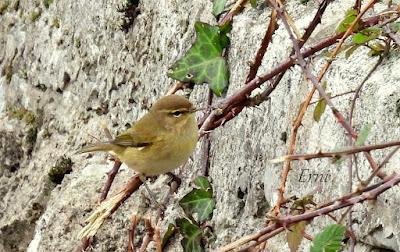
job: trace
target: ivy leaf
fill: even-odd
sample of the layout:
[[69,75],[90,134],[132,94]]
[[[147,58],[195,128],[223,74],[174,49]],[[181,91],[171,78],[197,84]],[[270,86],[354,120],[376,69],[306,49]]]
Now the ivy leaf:
[[364,44],[379,37],[382,33],[382,29],[381,28],[371,27],[369,28],[367,28],[353,35],[352,38],[353,43],[361,45],[362,44]]
[[256,8],[257,6],[257,0],[250,0],[250,3],[253,8]]
[[213,7],[213,9],[212,14],[216,17],[218,17],[224,10],[225,5],[227,1],[228,0],[214,0]]
[[385,45],[382,45],[384,44],[377,42],[379,43],[375,43],[370,45],[369,46],[371,50],[368,52],[368,56],[372,57],[376,56],[380,56],[381,54],[385,52]]
[[197,177],[194,181],[195,185],[197,185],[199,188],[204,190],[207,191],[211,189],[212,189],[210,183],[207,179],[207,178],[203,176],[201,176]]
[[314,238],[312,246],[310,250],[310,252],[335,252],[339,250],[342,246],[341,242],[344,238],[345,227],[337,224],[332,224],[326,228]]
[[179,202],[180,206],[182,207],[186,214],[193,216],[196,212],[198,221],[201,222],[209,218],[210,217],[215,206],[215,201],[213,197],[213,193],[211,185],[206,177],[198,176],[194,182],[200,189],[195,188],[190,192],[183,197]]
[[363,127],[363,128],[360,132],[357,139],[355,143],[355,146],[360,146],[364,145],[365,142],[371,130],[372,126],[372,124],[370,123]]
[[181,234],[182,234],[183,238],[181,242],[182,246],[183,246],[184,252],[202,252],[205,250],[204,249],[201,244],[201,240],[202,232],[200,228],[196,225],[193,224],[188,220],[184,218],[176,219],[176,223],[179,228]]
[[313,119],[317,122],[319,122],[323,113],[325,112],[326,106],[327,104],[325,99],[323,98],[319,100],[314,110],[313,115]]
[[299,245],[300,245],[303,238],[304,232],[307,222],[305,221],[301,221],[291,226],[287,232],[287,241],[291,252],[296,252],[298,249]]
[[170,223],[169,224],[165,233],[162,239],[162,248],[164,248],[167,244],[169,240],[175,233],[176,232],[176,228],[174,224]]
[[376,37],[371,38],[371,37],[363,33],[360,32],[355,34],[352,37],[352,41],[354,44],[358,44],[360,45],[364,44],[369,41],[376,38]]
[[227,65],[224,58],[221,56],[223,50],[229,43],[229,39],[226,34],[227,28],[221,28],[217,26],[212,26],[206,23],[196,22],[195,27],[197,35],[196,41],[189,50],[183,57],[173,64],[168,73],[168,76],[179,81],[199,84],[208,83],[213,92],[219,97],[228,85],[229,73]]
[[179,202],[180,206],[183,208],[186,213],[192,215],[196,212],[198,221],[201,222],[210,217],[215,206],[215,201],[212,196],[212,192],[201,189],[194,189],[182,198]]
[[[321,97],[317,104],[314,110],[313,115],[313,119],[317,122],[319,122],[323,113],[325,112],[326,107],[327,103],[325,99]],[[326,80],[325,82],[322,83],[322,87],[325,91],[326,90],[327,84]],[[329,93],[327,93],[327,95],[329,98],[331,94]]]
[[[347,11],[345,17],[340,23],[336,29],[337,32],[345,32],[350,26],[356,18],[358,14],[358,10],[352,9],[351,9]],[[354,28],[354,30],[357,30],[359,26],[359,24],[356,24]]]
[[355,50],[359,48],[361,45],[357,45],[359,44],[355,45],[354,45],[348,48],[345,53],[345,58],[347,59],[353,54]]
[[221,47],[224,48],[228,46],[230,42],[230,40],[228,36],[226,34],[230,32],[232,30],[232,26],[231,22],[227,22],[221,26],[219,26],[220,35],[220,39]]

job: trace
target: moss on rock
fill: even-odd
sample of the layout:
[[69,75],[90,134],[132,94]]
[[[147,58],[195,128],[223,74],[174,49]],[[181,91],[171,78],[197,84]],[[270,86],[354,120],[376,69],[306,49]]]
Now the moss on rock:
[[67,174],[68,174],[72,172],[72,169],[73,163],[70,158],[61,157],[56,163],[55,166],[51,167],[49,171],[48,172],[49,179],[53,182],[57,184],[61,184],[62,181],[66,173]]

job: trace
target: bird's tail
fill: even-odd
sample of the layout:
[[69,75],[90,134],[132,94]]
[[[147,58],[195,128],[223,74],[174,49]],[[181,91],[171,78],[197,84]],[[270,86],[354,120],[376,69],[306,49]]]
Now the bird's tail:
[[101,143],[97,143],[86,146],[82,148],[82,149],[77,152],[77,154],[81,154],[83,153],[100,151],[109,152],[113,152],[115,148],[115,145],[110,143],[111,142],[99,142]]

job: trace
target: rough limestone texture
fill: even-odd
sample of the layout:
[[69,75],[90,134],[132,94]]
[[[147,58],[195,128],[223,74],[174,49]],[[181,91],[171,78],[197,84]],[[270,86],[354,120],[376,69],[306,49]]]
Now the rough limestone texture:
[[[189,48],[195,37],[194,24],[198,20],[213,24],[217,21],[212,15],[212,2],[208,0],[184,1],[149,0],[138,3],[140,12],[126,33],[119,28],[124,19],[118,10],[125,1],[49,1],[3,0],[7,4],[0,14],[0,210],[0,251],[9,252],[30,251],[73,251],[79,243],[77,236],[89,215],[96,207],[99,194],[112,163],[105,154],[85,155],[74,154],[85,144],[106,139],[101,126],[106,124],[114,135],[121,132],[146,112],[154,101],[163,95],[174,82],[166,76],[169,66]],[[265,222],[266,214],[275,200],[282,164],[271,164],[268,160],[286,154],[287,144],[284,136],[289,134],[293,119],[310,86],[304,79],[298,66],[286,73],[280,84],[268,100],[256,108],[247,108],[235,119],[211,133],[210,174],[217,204],[209,224],[214,229],[207,250],[221,246],[260,229]],[[367,81],[357,102],[353,122],[355,129],[359,130],[369,124],[373,127],[366,143],[377,143],[400,139],[400,57],[397,51],[388,56]],[[353,229],[359,241],[355,251],[400,251],[400,189],[396,187],[387,191],[375,201],[353,207]],[[230,47],[227,54],[230,70],[230,84],[226,96],[243,86],[248,69],[248,61],[253,59],[269,20],[270,8],[260,1],[256,9],[246,5],[242,13],[234,18]],[[318,188],[315,201],[322,202],[348,192],[348,160],[333,165],[329,159],[293,163],[293,169],[288,179],[287,195],[301,197]],[[147,193],[141,188],[101,227],[93,243],[93,251],[126,251],[128,230],[132,213],[144,216],[155,216],[155,211],[147,198]],[[347,137],[330,112],[325,112],[319,123],[313,122],[311,109],[305,117],[298,136],[297,152],[302,153],[336,149],[347,145]],[[347,59],[342,55],[333,64],[326,76],[329,93],[338,94],[355,89],[378,59],[367,57],[367,49],[360,49]],[[170,198],[161,229],[184,214],[176,202],[191,189],[191,182],[203,164],[201,143],[183,171],[177,171],[183,182],[177,194]],[[277,31],[259,72],[264,73],[286,57],[292,48],[287,34],[282,25]],[[315,42],[333,32],[346,9],[351,7],[354,1],[344,0],[330,5],[311,42]],[[298,0],[290,0],[285,4],[299,29],[304,29],[312,18],[318,4],[316,0],[302,6]],[[199,106],[205,106],[207,97],[207,86],[195,86],[190,99]],[[111,194],[117,192],[134,173],[124,165],[113,185]],[[161,176],[150,186],[160,199],[168,190],[168,176]],[[289,251],[284,235],[280,234],[268,243],[268,251]],[[346,115],[349,111],[352,94],[333,98],[336,107]],[[307,227],[307,233],[313,236],[332,220],[321,216]],[[357,155],[357,169],[359,177],[366,179],[371,170],[363,155]],[[59,184],[50,181],[49,170],[70,169]],[[383,170],[388,174],[400,169],[400,155],[395,155]],[[176,235],[168,247],[167,251],[181,251],[180,237]],[[311,173],[323,174],[328,178],[325,182],[305,181]],[[373,151],[373,156],[379,164],[389,150]],[[313,66],[320,67],[325,61],[324,55],[320,54],[312,59]],[[299,251],[307,251],[311,243],[304,240]],[[61,168],[60,163],[69,159],[73,163]],[[141,224],[138,228],[138,237],[145,233]],[[384,5],[377,5],[374,11],[382,9]],[[359,181],[354,177],[354,185]]]

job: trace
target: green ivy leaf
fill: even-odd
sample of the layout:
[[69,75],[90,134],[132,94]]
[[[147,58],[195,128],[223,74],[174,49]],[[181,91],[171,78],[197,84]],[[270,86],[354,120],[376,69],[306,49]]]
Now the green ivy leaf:
[[344,238],[345,227],[337,224],[332,224],[326,228],[314,238],[312,246],[310,250],[310,252],[335,252],[339,250],[342,246],[341,242]]
[[229,37],[227,36],[227,32],[228,33],[232,30],[232,26],[231,22],[227,22],[221,26],[219,26],[220,36],[220,40],[221,46],[222,48],[226,48],[229,45],[230,41]]
[[305,221],[301,221],[289,227],[289,229],[287,232],[287,241],[291,252],[296,252],[298,249],[299,245],[300,245],[303,238],[304,232],[307,222]]
[[257,0],[250,0],[250,3],[253,8],[256,8],[257,6]]
[[[325,99],[321,97],[317,104],[314,110],[313,115],[313,119],[317,122],[319,122],[322,116],[325,111],[327,103]],[[326,80],[325,82],[322,83],[322,87],[325,91],[326,90],[327,84]],[[327,95],[329,98],[331,94],[329,93],[327,93]]]
[[207,179],[207,178],[203,176],[199,176],[194,180],[195,186],[196,184],[199,188],[204,190],[207,191],[211,189],[212,189],[210,183]]
[[193,224],[188,220],[184,218],[176,219],[176,223],[179,228],[181,234],[182,234],[183,238],[181,242],[182,246],[183,246],[184,252],[202,252],[205,250],[204,249],[201,244],[201,240],[202,232],[200,228],[196,225]]
[[319,122],[323,113],[325,112],[326,106],[327,105],[326,100],[322,98],[322,99],[319,100],[314,110],[313,115],[313,119],[317,122]]
[[[350,26],[356,18],[358,14],[358,10],[352,9],[351,9],[347,11],[345,17],[340,23],[338,27],[336,29],[337,32],[345,32]],[[357,30],[359,25],[357,23],[354,28],[354,30]]]
[[195,27],[197,35],[196,41],[189,50],[183,57],[173,64],[168,73],[168,76],[179,81],[199,84],[208,83],[213,92],[219,97],[228,85],[229,73],[227,65],[224,58],[221,56],[223,50],[229,43],[229,39],[225,33],[226,27],[223,33],[218,26],[212,26],[206,23],[196,22]]
[[201,222],[210,217],[215,206],[215,201],[212,196],[212,192],[201,189],[194,189],[182,198],[179,202],[180,205],[188,215],[192,215],[197,212],[197,218],[199,222]]
[[363,127],[363,128],[360,132],[357,139],[355,143],[356,146],[360,146],[364,145],[367,138],[371,130],[372,126],[372,124],[370,123]]
[[175,234],[176,230],[176,228],[174,224],[170,223],[169,223],[168,227],[162,239],[162,248],[164,248],[167,244],[170,238]]
[[385,45],[379,42],[369,45],[370,49],[372,49],[368,52],[368,56],[372,57],[377,56],[379,56],[385,52]]
[[345,58],[347,59],[353,54],[355,50],[359,48],[361,45],[354,45],[350,47],[346,50],[345,54]]
[[382,33],[382,29],[381,28],[371,27],[369,28],[367,28],[353,35],[352,38],[353,43],[361,45],[362,44],[364,44],[379,37]]
[[225,5],[227,1],[228,0],[214,0],[213,5],[213,9],[212,14],[216,17],[220,15],[224,10]]

